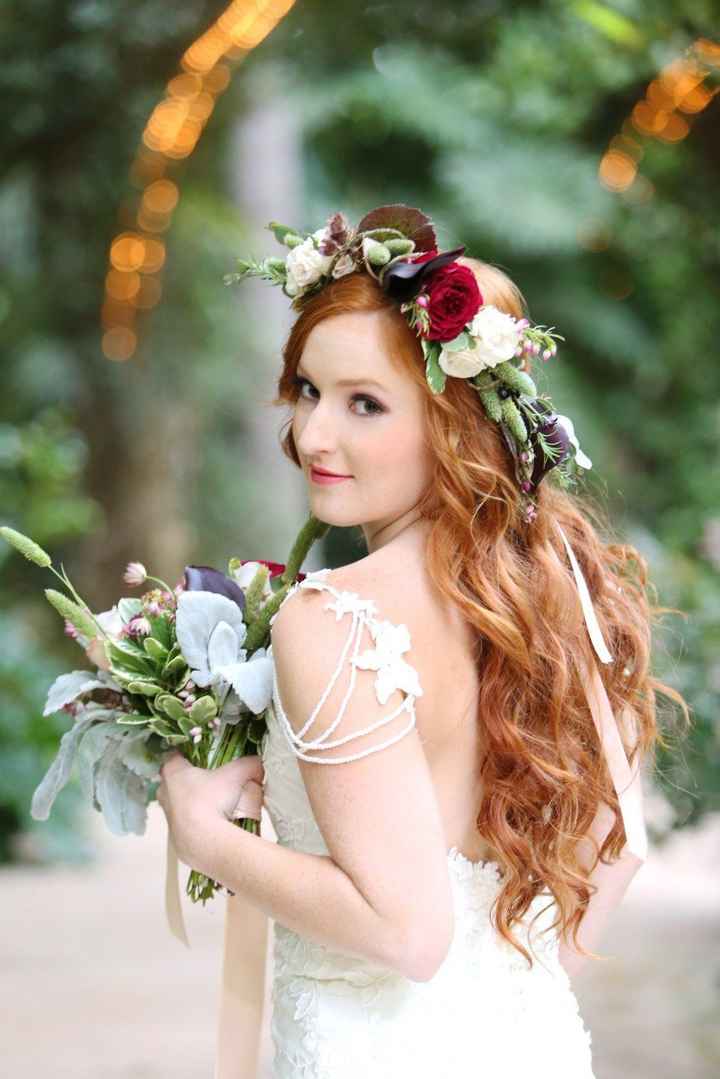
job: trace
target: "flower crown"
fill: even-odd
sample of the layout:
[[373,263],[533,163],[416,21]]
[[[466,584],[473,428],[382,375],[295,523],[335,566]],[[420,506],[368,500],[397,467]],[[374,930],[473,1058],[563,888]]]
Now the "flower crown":
[[580,449],[571,419],[556,413],[547,394],[538,394],[534,381],[524,369],[532,357],[541,354],[544,362],[557,354],[555,339],[565,340],[552,329],[531,324],[527,318],[518,319],[485,302],[473,271],[455,260],[465,252],[465,246],[439,253],[433,223],[422,211],[399,203],[374,208],[353,228],[341,211],[329,216],[326,226],[309,234],[271,221],[268,226],[277,240],[291,250],[284,258],[237,259],[238,271],[224,276],[226,286],[250,276],[258,276],[280,286],[298,311],[307,299],[331,282],[357,270],[367,272],[398,305],[422,343],[427,383],[433,393],[443,393],[447,376],[467,379],[478,393],[487,417],[499,426],[514,463],[524,520],[531,524],[537,513],[536,490],[546,474],[554,468],[560,485],[568,489],[592,463]]

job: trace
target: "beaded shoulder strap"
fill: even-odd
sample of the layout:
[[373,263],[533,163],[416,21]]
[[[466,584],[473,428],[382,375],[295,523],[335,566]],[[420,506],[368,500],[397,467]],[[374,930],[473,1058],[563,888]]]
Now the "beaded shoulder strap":
[[[401,657],[411,648],[410,634],[405,624],[395,624],[378,618],[375,602],[352,591],[337,589],[321,577],[330,570],[321,570],[308,575],[290,589],[283,602],[298,588],[313,589],[329,592],[333,598],[323,608],[336,614],[336,622],[349,613],[352,617],[350,631],[332,678],[308,720],[296,734],[281,703],[275,668],[273,671],[273,694],[278,718],[288,741],[296,756],[302,759],[324,764],[337,764],[359,759],[397,742],[416,725],[414,700],[423,694],[416,669]],[[400,705],[388,714],[355,732],[333,740],[328,740],[342,720],[356,683],[357,669],[377,671],[374,686],[378,703],[384,706],[396,689],[406,694]],[[328,758],[308,754],[306,750],[334,748],[368,734],[392,721],[403,711],[408,712],[408,722],[402,730],[391,737],[358,753]],[[350,659],[351,673],[350,682],[337,716],[327,730],[313,738],[302,738],[312,725],[339,677],[351,649]],[[375,646],[358,654],[363,632],[366,626]]]

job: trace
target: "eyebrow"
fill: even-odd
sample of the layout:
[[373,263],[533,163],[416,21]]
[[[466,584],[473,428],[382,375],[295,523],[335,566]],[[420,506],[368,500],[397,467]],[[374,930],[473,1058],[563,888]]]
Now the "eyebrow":
[[[346,386],[369,385],[375,386],[382,391],[386,388],[380,383],[370,378],[363,378],[361,379],[345,379],[336,381],[336,385],[342,387]],[[304,370],[298,364],[296,371],[299,376],[307,378],[308,381],[312,381]]]

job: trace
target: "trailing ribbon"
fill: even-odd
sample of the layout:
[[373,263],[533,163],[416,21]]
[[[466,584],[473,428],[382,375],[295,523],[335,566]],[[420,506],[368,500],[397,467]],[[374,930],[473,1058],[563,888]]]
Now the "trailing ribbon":
[[165,896],[166,915],[168,924],[173,935],[188,948],[190,947],[183,916],[180,898],[178,878],[178,858],[169,827],[168,826],[167,837]]
[[[626,852],[641,862],[647,859],[648,843],[642,808],[641,773],[639,763],[633,775],[624,749],[617,722],[613,714],[607,694],[596,664],[591,661],[590,671],[581,669],[583,686],[618,798],[626,836]],[[572,567],[589,636],[598,657],[604,663],[612,662],[612,656],[603,637],[585,580],[575,555],[561,526],[555,522],[563,541]]]
[[[214,1079],[256,1079],[259,1065],[265,996],[267,947],[269,936],[269,916],[237,894],[227,898],[225,918],[221,986]],[[167,837],[165,894],[166,916],[170,930],[181,943],[190,948],[181,906],[178,873],[178,856],[168,827]]]

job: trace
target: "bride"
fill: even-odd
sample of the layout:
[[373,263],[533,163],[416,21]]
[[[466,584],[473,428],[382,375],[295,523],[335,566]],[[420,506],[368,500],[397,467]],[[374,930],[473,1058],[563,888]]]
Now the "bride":
[[[367,232],[337,215],[310,237],[274,230],[291,254],[247,269],[280,283],[300,313],[286,343],[276,403],[291,406],[282,449],[305,476],[311,513],[332,526],[361,529],[367,554],[348,565],[309,573],[287,596],[272,623],[273,699],[260,757],[233,762],[201,784],[188,762],[175,758],[163,767],[162,801],[180,858],[232,890],[227,919],[271,918],[275,928],[271,1026],[275,1079],[422,1079],[502,1074],[507,1079],[592,1079],[591,1039],[571,985],[646,855],[639,769],[658,739],[653,692],[683,699],[650,674],[651,616],[643,558],[633,548],[601,538],[599,514],[572,487],[562,463],[588,468],[570,422],[531,391],[529,352],[522,353],[523,296],[501,269],[455,252],[440,254],[421,229],[396,229],[415,246],[394,245],[383,273]],[[279,843],[234,828],[232,816],[249,814],[253,779],[257,819],[261,795]],[[217,1063],[221,1079],[255,1075],[253,1033],[236,1058]],[[545,334],[543,362],[554,355],[554,343]]]

